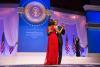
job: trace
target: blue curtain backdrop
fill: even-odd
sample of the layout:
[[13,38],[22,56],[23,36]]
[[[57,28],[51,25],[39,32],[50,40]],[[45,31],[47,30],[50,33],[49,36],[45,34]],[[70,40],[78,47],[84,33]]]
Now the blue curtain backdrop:
[[[19,43],[18,41],[19,45],[18,48],[18,52],[45,52],[47,47],[47,38],[48,40],[47,35],[47,31],[48,21],[49,17],[48,16],[44,19],[46,20],[44,20],[39,24],[35,25],[37,24],[31,24],[29,20],[28,22],[28,19],[26,19],[24,14],[20,14],[19,21]],[[50,0],[21,0],[20,3],[20,7],[26,8],[24,7],[29,3],[33,1],[36,1],[42,3],[45,7],[46,9],[50,9]]]
[[87,11],[86,14],[87,22],[90,24],[100,24],[100,11]]
[[[87,30],[88,42],[89,53],[100,53],[100,27],[96,28],[91,27],[93,28],[89,27]],[[100,11],[86,11],[86,16],[88,25],[89,24],[100,24]]]

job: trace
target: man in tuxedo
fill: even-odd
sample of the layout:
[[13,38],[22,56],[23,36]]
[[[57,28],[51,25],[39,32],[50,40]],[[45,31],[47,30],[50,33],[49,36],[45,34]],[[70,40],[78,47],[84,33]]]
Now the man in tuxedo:
[[58,53],[59,51],[58,63],[59,64],[61,64],[62,56],[62,50],[63,42],[62,35],[66,34],[65,33],[64,24],[63,24],[60,26],[58,26],[58,20],[54,20],[56,26],[57,32],[58,42],[59,46],[58,51],[59,49]]

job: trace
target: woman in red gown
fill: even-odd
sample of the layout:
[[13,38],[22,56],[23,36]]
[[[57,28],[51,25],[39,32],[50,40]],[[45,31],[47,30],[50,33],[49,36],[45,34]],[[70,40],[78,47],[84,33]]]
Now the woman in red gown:
[[48,41],[48,45],[46,57],[45,64],[48,65],[52,65],[56,64],[54,65],[58,64],[58,39],[56,33],[56,29],[54,24],[52,24],[48,26],[48,34],[49,32]]

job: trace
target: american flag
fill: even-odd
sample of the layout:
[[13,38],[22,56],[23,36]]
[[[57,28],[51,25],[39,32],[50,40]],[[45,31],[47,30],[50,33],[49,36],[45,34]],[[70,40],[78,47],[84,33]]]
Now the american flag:
[[4,45],[4,40],[1,44],[0,50],[1,54],[3,53],[5,48]]
[[9,50],[10,54],[11,54],[18,43],[17,41],[15,45],[16,46],[9,46]]
[[75,37],[73,35],[73,42],[72,49],[75,55],[76,52],[75,41]]
[[4,46],[5,40],[5,35],[3,31],[2,35],[2,39],[0,49],[1,55],[3,53],[5,49],[5,44]]
[[14,46],[9,46],[9,49],[10,55],[14,49]]
[[68,43],[68,36],[66,36],[66,45],[65,49],[67,54],[69,53],[70,49]]

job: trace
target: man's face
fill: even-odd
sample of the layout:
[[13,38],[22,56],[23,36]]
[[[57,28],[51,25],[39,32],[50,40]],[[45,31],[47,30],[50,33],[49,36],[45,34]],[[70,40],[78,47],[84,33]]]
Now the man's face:
[[64,24],[63,22],[61,26],[65,27],[64,26]]

